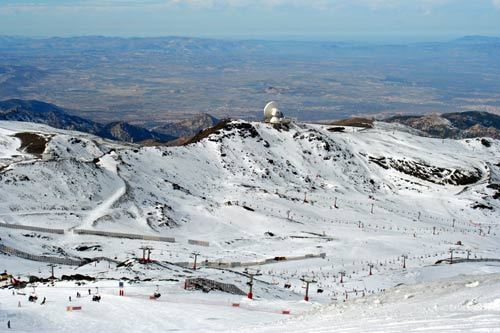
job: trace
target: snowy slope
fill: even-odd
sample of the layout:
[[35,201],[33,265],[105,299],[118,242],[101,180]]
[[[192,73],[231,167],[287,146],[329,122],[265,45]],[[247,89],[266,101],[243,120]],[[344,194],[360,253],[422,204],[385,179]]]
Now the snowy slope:
[[[73,283],[59,283],[54,287],[40,285],[35,289],[39,299],[38,303],[28,303],[25,295],[13,294],[10,290],[0,289],[0,322],[4,329],[7,319],[11,321],[12,332],[111,332],[164,332],[168,331],[193,332],[389,332],[500,332],[500,274],[461,276],[411,285],[403,285],[382,293],[348,301],[344,303],[321,307],[309,305],[304,302],[262,301],[250,301],[239,297],[211,292],[210,297],[181,290],[173,283],[160,285],[161,298],[153,301],[147,297],[157,289],[152,283],[125,287],[125,297],[118,296],[116,282],[102,282],[98,284],[103,299],[100,303],[92,302],[87,292],[90,287],[92,295],[96,292],[95,283],[77,286]],[[68,305],[83,307],[81,311],[66,312]],[[280,309],[291,309],[291,315],[280,315]],[[74,298],[77,291],[84,296],[80,299]],[[40,305],[40,301],[44,296],[47,300],[45,305]],[[233,307],[232,303],[239,303],[240,307]]]
[[[16,224],[65,229],[65,234],[50,234],[0,228],[1,244],[29,253],[72,258],[109,257],[121,261],[142,256],[141,245],[153,246],[152,256],[166,267],[133,264],[126,269],[107,262],[104,266],[61,267],[58,274],[86,274],[100,278],[175,279],[181,284],[186,276],[203,276],[234,284],[246,291],[246,278],[238,274],[244,267],[235,267],[228,271],[205,268],[195,272],[168,265],[172,262],[192,262],[191,252],[200,251],[199,262],[242,262],[325,253],[327,257],[295,261],[275,261],[256,266],[261,272],[255,288],[256,298],[265,303],[281,300],[289,307],[298,306],[304,290],[300,279],[303,275],[314,276],[318,282],[311,291],[314,304],[342,303],[347,293],[350,299],[375,294],[403,283],[416,284],[429,265],[448,257],[452,248],[456,257],[486,258],[500,258],[499,201],[494,198],[500,166],[500,142],[493,140],[488,148],[479,139],[461,140],[443,140],[415,136],[402,125],[377,123],[373,129],[359,130],[349,127],[345,133],[331,133],[325,125],[293,124],[290,129],[276,129],[267,124],[235,121],[200,142],[184,147],[142,147],[106,141],[89,135],[26,123],[0,122],[0,223]],[[23,132],[51,134],[43,155],[33,155],[18,151],[21,143],[13,134]],[[8,271],[18,275],[47,275],[47,265],[1,255],[0,260]],[[80,229],[175,237],[175,243],[102,237],[72,233]],[[187,243],[190,239],[210,242],[207,248]],[[484,272],[489,263],[474,263],[476,272]],[[406,270],[402,269],[402,254],[407,255]],[[494,266],[488,273],[499,272],[499,267]],[[373,275],[368,274],[369,264],[373,265]],[[341,284],[340,273],[346,272]]]
[[361,299],[341,305],[330,306],[314,311],[298,318],[271,325],[255,325],[240,332],[359,332],[415,332],[419,331],[438,332],[500,332],[500,275],[492,274],[479,277],[461,276],[456,278],[408,286],[401,286],[382,294]]

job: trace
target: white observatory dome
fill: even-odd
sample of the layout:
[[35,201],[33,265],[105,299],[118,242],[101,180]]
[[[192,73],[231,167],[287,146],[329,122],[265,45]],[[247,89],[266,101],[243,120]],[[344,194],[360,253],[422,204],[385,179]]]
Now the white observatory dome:
[[274,108],[271,111],[271,116],[274,117],[281,118],[283,117],[281,112],[278,110],[280,109]]
[[267,103],[264,109],[264,118],[268,121],[274,116],[276,112],[279,112],[278,104],[274,101],[270,101],[272,102]]
[[279,124],[281,123],[281,119],[276,116],[273,116],[270,120],[269,122],[272,124]]
[[266,123],[270,123],[274,125],[283,124],[288,124],[289,120],[284,118],[284,117],[283,113],[279,110],[277,102],[273,101],[267,103],[264,109],[264,120]]

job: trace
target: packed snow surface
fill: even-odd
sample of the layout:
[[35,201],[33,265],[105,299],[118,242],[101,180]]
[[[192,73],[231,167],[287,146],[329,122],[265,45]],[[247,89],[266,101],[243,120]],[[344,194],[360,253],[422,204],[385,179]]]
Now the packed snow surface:
[[[151,294],[157,289],[152,283],[125,287],[125,296],[118,296],[116,283],[99,282],[99,291],[102,298],[101,302],[93,302],[87,291],[91,287],[91,294],[95,293],[95,283],[77,287],[74,283],[57,283],[55,287],[40,286],[36,289],[37,303],[28,302],[26,295],[12,294],[11,290],[0,290],[0,323],[11,321],[12,332],[111,332],[167,332],[171,331],[192,332],[404,332],[500,332],[500,273],[477,276],[462,276],[412,285],[402,285],[382,293],[348,301],[344,303],[320,307],[302,302],[288,302],[268,300],[250,301],[244,298],[215,293],[209,296],[182,291],[174,284],[162,284],[160,288],[162,295],[158,300],[150,300],[147,294]],[[80,306],[81,310],[67,311],[68,306]],[[290,315],[279,314],[282,309],[290,310]],[[477,283],[475,288],[466,287],[469,283]],[[80,292],[82,298],[76,298],[76,292]],[[43,298],[47,298],[45,304],[40,304]],[[240,307],[233,307],[236,302]],[[469,270],[475,267],[468,265]]]
[[[397,287],[387,292],[346,303],[342,305],[328,306],[291,320],[264,326],[255,326],[250,329],[241,330],[241,332],[251,332],[257,330],[261,332],[412,332],[428,331],[433,332],[500,332],[500,274],[484,275],[480,278],[463,276],[457,278],[429,283]],[[469,281],[475,281],[476,288],[467,288]]]

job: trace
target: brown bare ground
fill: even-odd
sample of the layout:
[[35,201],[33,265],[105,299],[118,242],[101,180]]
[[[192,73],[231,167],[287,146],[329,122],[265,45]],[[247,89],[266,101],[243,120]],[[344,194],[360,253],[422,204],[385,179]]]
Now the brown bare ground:
[[13,136],[21,140],[21,145],[20,149],[29,154],[42,155],[45,150],[48,140],[47,138],[41,135],[36,133],[26,132],[17,133]]
[[374,120],[372,119],[359,117],[356,117],[352,118],[335,121],[328,123],[329,125],[348,126],[358,127],[367,128],[373,128],[373,124]]
[[183,145],[187,145],[198,142],[202,140],[212,134],[224,128],[230,121],[229,119],[225,119],[223,120],[222,120],[216,125],[212,127],[206,129],[202,131],[183,144]]

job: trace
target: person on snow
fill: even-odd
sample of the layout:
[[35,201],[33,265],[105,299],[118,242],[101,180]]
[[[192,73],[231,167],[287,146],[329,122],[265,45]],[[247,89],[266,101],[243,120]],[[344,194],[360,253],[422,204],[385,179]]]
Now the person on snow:
[[46,301],[46,297],[44,297],[41,303],[41,305],[44,305]]
[[8,319],[7,326],[9,330],[11,327],[10,319],[9,321]]

